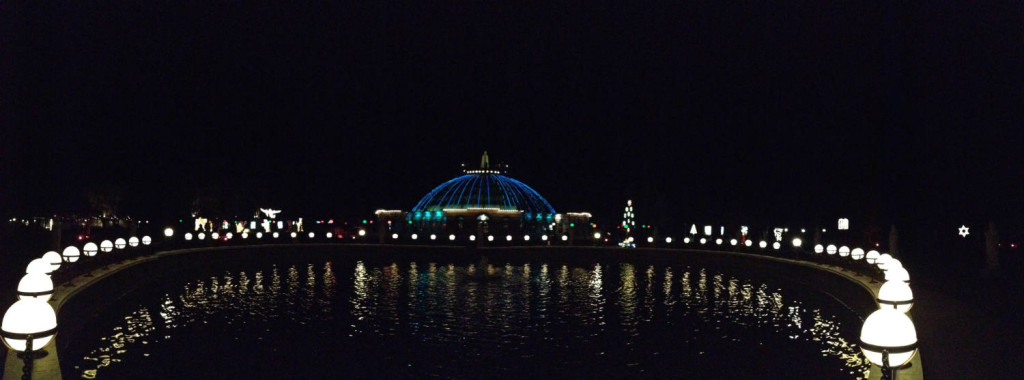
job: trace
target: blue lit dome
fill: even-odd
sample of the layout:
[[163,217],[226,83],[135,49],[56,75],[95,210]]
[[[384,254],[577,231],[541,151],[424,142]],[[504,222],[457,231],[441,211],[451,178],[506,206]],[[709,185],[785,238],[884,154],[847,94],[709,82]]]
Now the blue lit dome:
[[552,215],[556,213],[551,205],[537,192],[527,185],[496,170],[472,170],[463,175],[448,181],[438,186],[422,198],[412,210],[414,212],[436,212],[455,209],[487,208],[505,211],[521,211],[533,215]]

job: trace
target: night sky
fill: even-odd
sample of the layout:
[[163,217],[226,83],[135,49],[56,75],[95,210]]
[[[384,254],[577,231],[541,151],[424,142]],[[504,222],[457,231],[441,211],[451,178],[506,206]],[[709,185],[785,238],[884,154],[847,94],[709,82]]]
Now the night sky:
[[248,214],[257,207],[277,207],[294,216],[356,218],[380,208],[409,210],[431,188],[459,174],[459,163],[476,164],[485,149],[493,162],[508,162],[511,175],[541,192],[558,211],[591,211],[600,223],[616,224],[627,199],[634,199],[639,222],[682,230],[691,222],[832,224],[842,215],[857,223],[940,226],[994,222],[1021,232],[1024,198],[1024,83],[1022,79],[1021,2],[830,2],[581,2],[309,2],[167,2],[0,2],[0,215],[88,214],[87,192],[118,192],[120,214],[165,219],[186,215],[194,198],[216,199],[225,213]]

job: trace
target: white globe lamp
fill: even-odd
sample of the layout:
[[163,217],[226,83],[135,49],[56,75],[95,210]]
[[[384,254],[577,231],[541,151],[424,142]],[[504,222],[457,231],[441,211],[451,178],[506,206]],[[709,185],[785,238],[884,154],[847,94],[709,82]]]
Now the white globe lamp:
[[873,312],[863,323],[860,337],[861,349],[868,360],[890,374],[889,378],[895,378],[894,370],[908,363],[916,355],[918,342],[915,327],[912,320],[905,314],[897,310],[888,308],[883,308]]
[[903,313],[907,312],[912,308],[914,299],[912,290],[906,282],[900,281],[886,281],[880,288],[876,299],[880,308],[887,308],[894,309]]

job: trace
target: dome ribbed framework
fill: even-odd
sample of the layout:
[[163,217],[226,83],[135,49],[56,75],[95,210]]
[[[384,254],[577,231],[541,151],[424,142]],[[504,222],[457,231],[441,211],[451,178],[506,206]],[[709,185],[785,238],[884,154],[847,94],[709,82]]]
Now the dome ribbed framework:
[[414,212],[434,212],[449,209],[494,208],[506,211],[522,211],[533,214],[555,214],[554,208],[538,193],[530,187],[519,181],[501,174],[487,173],[478,174],[466,174],[448,181],[438,186],[422,198],[412,210]]

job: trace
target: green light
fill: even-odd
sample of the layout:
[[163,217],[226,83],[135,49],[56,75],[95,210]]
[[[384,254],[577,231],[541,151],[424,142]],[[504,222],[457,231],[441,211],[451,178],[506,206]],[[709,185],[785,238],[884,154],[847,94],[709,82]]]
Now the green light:
[[575,226],[574,223],[570,223],[570,227],[574,227]]
[[362,219],[362,224],[366,224],[367,222],[368,221],[364,219],[363,221]]
[[179,223],[182,223],[183,221],[183,219],[179,219]]

